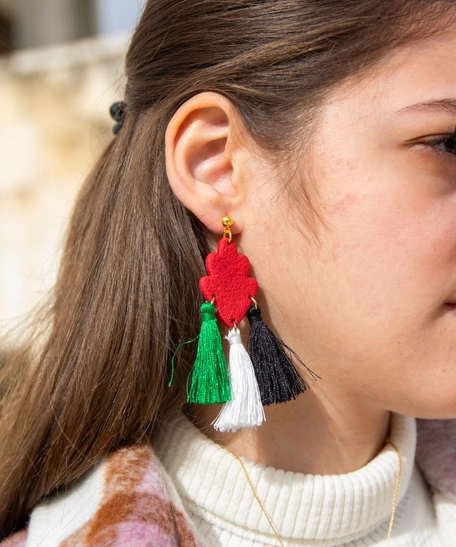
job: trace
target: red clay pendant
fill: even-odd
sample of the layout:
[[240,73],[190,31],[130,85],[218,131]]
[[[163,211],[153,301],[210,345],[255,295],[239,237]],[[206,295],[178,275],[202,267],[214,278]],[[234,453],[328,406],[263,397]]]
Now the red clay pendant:
[[199,282],[200,289],[208,302],[215,298],[214,304],[220,319],[228,328],[233,328],[233,323],[237,324],[243,319],[252,303],[250,298],[254,298],[258,289],[258,284],[256,280],[248,277],[250,266],[248,258],[244,254],[239,254],[235,243],[227,238],[219,240],[217,252],[209,254],[206,259],[206,268],[208,276],[202,277]]

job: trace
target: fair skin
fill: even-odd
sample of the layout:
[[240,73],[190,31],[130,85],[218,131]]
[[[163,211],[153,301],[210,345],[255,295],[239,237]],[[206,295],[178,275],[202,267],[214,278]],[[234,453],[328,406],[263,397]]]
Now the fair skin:
[[[166,137],[168,177],[176,196],[218,237],[222,231],[220,218],[229,213],[235,220],[233,232],[240,250],[248,256],[261,289],[259,297],[265,320],[322,379],[294,401],[266,408],[267,421],[262,427],[230,434],[216,432],[209,426],[219,409],[211,406],[198,409],[194,418],[207,435],[245,458],[276,468],[312,474],[338,474],[353,471],[369,462],[385,444],[391,411],[424,418],[456,418],[456,145],[451,135],[456,127],[456,72],[450,61],[456,48],[456,25],[426,41],[400,48],[362,76],[344,82],[328,96],[319,114],[310,145],[303,142],[304,152],[295,158],[294,170],[278,167],[256,145],[245,130],[234,107],[226,98],[210,92],[197,95],[182,106],[170,122]],[[307,205],[299,201],[299,184],[312,188],[318,217],[314,219],[316,234],[310,235],[301,217]],[[290,186],[282,192],[284,179]]]

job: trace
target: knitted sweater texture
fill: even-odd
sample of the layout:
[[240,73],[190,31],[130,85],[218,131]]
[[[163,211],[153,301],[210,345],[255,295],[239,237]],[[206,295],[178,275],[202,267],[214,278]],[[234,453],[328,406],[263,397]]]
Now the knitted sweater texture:
[[[117,451],[90,471],[68,490],[41,503],[32,513],[28,528],[1,543],[1,547],[128,547],[255,547],[278,544],[235,458],[203,435],[181,414],[170,421],[163,436],[156,444],[156,453],[148,446],[134,446]],[[281,471],[244,461],[245,465],[266,510],[286,546],[385,546],[397,472],[397,454],[391,447],[386,446],[379,455],[362,469],[345,475],[319,477]],[[391,436],[401,450],[403,465],[400,499],[393,529],[391,547],[448,547],[456,545],[456,505],[440,494],[431,495],[414,463],[415,441],[415,419],[394,415]]]
[[[386,542],[398,471],[398,457],[391,445],[386,445],[377,457],[361,469],[344,475],[324,476],[303,475],[270,468],[244,460],[244,464],[266,511],[285,546],[308,546],[331,547],[343,545],[352,547],[371,546],[386,547]],[[184,417],[180,414],[166,428],[166,433],[156,445],[156,450],[167,472],[176,486],[185,507],[200,533],[210,545],[224,547],[278,546],[278,542],[253,493],[237,460],[228,452],[208,439]],[[420,473],[414,464],[416,433],[415,419],[393,414],[390,436],[400,450],[402,462],[402,479],[391,543],[392,547],[440,547],[432,497]],[[456,546],[456,536],[451,545]]]

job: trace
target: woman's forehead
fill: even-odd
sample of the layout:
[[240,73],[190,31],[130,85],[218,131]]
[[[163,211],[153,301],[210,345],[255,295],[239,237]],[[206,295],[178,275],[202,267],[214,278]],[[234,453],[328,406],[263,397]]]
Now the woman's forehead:
[[405,117],[414,114],[439,113],[456,114],[456,66],[450,61],[456,54],[456,24],[431,38],[400,47],[387,57],[365,72],[347,80],[339,85],[329,95],[323,110],[330,111],[332,116],[341,107],[355,111],[360,115],[367,114],[371,116]]

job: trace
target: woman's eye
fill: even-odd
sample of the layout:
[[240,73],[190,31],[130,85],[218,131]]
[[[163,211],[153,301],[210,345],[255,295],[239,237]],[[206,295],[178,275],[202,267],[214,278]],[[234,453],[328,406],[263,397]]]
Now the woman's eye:
[[443,151],[451,154],[456,155],[456,133],[449,135],[445,135],[440,137],[432,142],[429,142],[430,145]]

